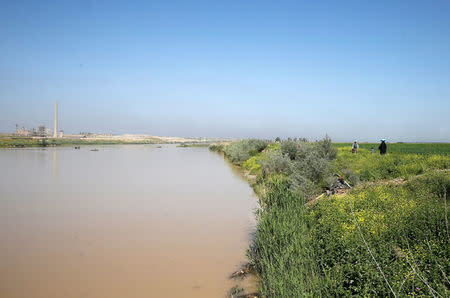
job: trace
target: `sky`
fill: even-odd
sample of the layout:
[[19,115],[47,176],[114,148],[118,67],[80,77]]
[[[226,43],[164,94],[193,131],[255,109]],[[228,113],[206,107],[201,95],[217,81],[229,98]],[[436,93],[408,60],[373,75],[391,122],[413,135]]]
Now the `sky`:
[[249,137],[268,138],[305,137],[311,140],[322,138],[327,134],[335,141],[378,141],[381,137],[393,141],[450,141],[450,1],[213,1],[0,1],[0,132],[14,132],[16,124],[31,128],[43,124],[52,129],[54,102],[59,102],[59,127],[66,133],[90,132],[120,134],[126,133],[192,137]]

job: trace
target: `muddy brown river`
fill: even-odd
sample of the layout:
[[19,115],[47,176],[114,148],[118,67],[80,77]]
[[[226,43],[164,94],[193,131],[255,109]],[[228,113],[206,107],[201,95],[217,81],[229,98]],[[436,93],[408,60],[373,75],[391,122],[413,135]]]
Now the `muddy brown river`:
[[[245,252],[255,225],[253,213],[257,200],[247,182],[218,154],[209,152],[207,148],[181,148],[174,145],[163,145],[161,149],[154,145],[113,145],[107,146],[82,146],[79,151],[69,147],[52,148],[0,149],[0,160],[0,297],[10,298],[113,297],[127,298],[142,297],[226,297],[230,288],[243,281],[230,280],[228,276],[246,261]],[[256,285],[250,280],[245,280],[243,285],[251,288]]]

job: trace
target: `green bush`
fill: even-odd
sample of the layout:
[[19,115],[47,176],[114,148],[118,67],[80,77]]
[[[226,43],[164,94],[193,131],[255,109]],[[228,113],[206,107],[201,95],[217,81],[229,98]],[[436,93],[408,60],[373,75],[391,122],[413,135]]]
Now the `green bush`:
[[331,145],[331,140],[327,137],[320,141],[315,143],[300,143],[293,141],[283,141],[280,146],[280,150],[268,151],[265,159],[261,161],[263,172],[267,175],[275,173],[278,174],[282,173],[288,176],[294,174],[291,180],[291,186],[310,191],[311,190],[310,183],[322,183],[327,176],[331,175],[331,171],[330,162],[336,155],[337,150]]
[[298,148],[301,146],[296,142],[292,141],[283,141],[281,144],[281,153],[284,155],[288,156],[291,160],[295,160],[297,156],[298,152]]
[[329,160],[333,160],[336,159],[337,155],[337,150],[333,145],[331,140],[327,135],[325,138],[320,141],[316,143],[317,149],[318,152],[320,156]]
[[308,198],[312,196],[317,190],[317,188],[313,182],[309,179],[302,175],[303,174],[297,171],[294,171],[289,177],[289,181],[290,189],[297,192],[302,193],[304,197]]
[[222,152],[224,148],[224,145],[222,144],[212,144],[210,145],[209,146],[209,150],[212,151],[218,152]]
[[261,165],[264,175],[268,176],[271,174],[281,174],[290,175],[292,171],[292,162],[288,156],[276,151],[269,151],[265,153],[265,158],[259,161]]
[[319,183],[323,181],[329,174],[330,176],[329,160],[320,156],[320,154],[315,150],[310,150],[300,159],[296,160],[294,164],[295,172],[301,173],[302,175],[306,177],[310,180],[315,183]]
[[231,142],[228,146],[224,147],[224,152],[231,161],[236,164],[240,164],[249,159],[250,157],[255,155],[263,150],[267,147],[267,142],[262,140],[254,139],[247,139],[238,141]]

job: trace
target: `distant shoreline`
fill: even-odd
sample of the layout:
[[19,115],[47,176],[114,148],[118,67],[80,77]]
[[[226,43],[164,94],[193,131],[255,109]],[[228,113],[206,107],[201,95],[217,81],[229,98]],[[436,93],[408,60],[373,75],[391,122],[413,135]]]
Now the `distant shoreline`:
[[121,135],[117,136],[109,135],[91,135],[87,136],[81,135],[69,135],[59,138],[32,136],[19,136],[10,134],[8,135],[0,135],[0,148],[13,148],[36,147],[76,146],[83,145],[106,145],[129,144],[187,144],[194,145],[208,144],[219,141],[223,141],[225,139],[209,138],[192,138],[170,137],[164,137],[144,135]]

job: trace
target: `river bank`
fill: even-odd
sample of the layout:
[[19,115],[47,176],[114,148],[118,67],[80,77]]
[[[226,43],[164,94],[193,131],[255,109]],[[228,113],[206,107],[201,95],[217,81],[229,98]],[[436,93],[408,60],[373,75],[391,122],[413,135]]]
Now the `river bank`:
[[448,296],[450,289],[448,278],[450,273],[449,230],[448,220],[449,215],[450,167],[449,144],[389,144],[388,148],[394,149],[386,155],[371,154],[369,148],[362,147],[358,154],[352,154],[349,144],[333,144],[328,138],[314,143],[304,143],[289,141],[278,143],[269,143],[259,140],[245,140],[225,145],[212,145],[210,150],[223,152],[226,158],[240,167],[257,194],[262,208],[256,214],[258,222],[253,244],[249,247],[248,256],[251,264],[260,280],[260,295],[264,297],[347,296],[400,296],[415,295]]
[[53,147],[58,146],[103,145],[139,144],[188,144],[185,146],[208,146],[211,142],[223,141],[222,139],[212,138],[194,138],[172,137],[141,135],[100,135],[68,135],[58,138],[32,136],[34,137],[19,136],[8,134],[4,134],[0,136],[0,148],[12,148],[35,147]]

